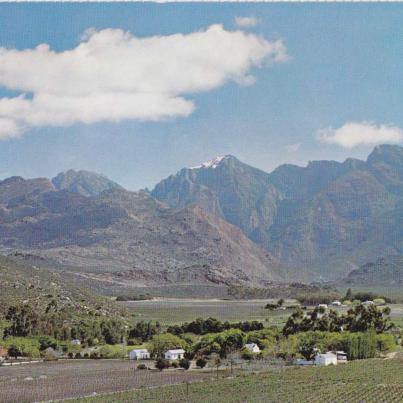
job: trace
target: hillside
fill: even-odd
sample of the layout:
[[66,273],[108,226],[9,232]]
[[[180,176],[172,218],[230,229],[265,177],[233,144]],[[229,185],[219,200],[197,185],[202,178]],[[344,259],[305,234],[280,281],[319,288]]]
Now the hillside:
[[375,148],[366,161],[348,159],[341,163],[334,161],[312,161],[305,167],[282,165],[269,174],[248,166],[231,156],[220,158],[214,164],[206,163],[194,168],[186,168],[162,181],[152,191],[153,196],[175,208],[196,205],[221,217],[240,228],[251,240],[261,245],[285,265],[312,270],[326,279],[342,277],[352,270],[378,256],[403,254],[403,235],[401,231],[401,218],[403,214],[403,147],[384,145]]
[[[88,280],[97,280],[107,284],[118,283],[141,285],[172,283],[196,283],[231,284],[254,283],[284,279],[287,274],[280,263],[266,251],[253,243],[236,227],[196,207],[174,210],[157,201],[145,192],[129,192],[121,189],[107,190],[96,196],[90,197],[64,190],[54,189],[50,183],[35,189],[35,180],[19,180],[12,185],[6,181],[0,182],[0,193],[5,201],[1,204],[0,243],[5,252],[21,251],[41,256],[51,265],[74,270]],[[7,196],[19,193],[14,187],[30,190],[24,193],[22,189],[18,198]]]
[[80,170],[81,171],[67,170],[69,171],[60,173],[51,180],[57,190],[66,190],[86,196],[95,196],[107,190],[118,189],[122,189],[121,186],[102,175],[88,171]]
[[45,310],[49,303],[54,302],[59,310],[66,309],[76,315],[84,314],[93,311],[98,315],[107,317],[111,315],[124,316],[124,311],[108,299],[94,295],[88,289],[79,286],[62,273],[56,272],[25,263],[23,256],[4,257],[0,255],[0,317],[4,314],[8,307],[15,304],[24,303]]
[[363,286],[374,286],[397,287],[402,287],[403,283],[403,256],[389,256],[377,259],[375,262],[368,263],[363,265],[358,269],[351,271],[345,280],[345,284],[349,284]]

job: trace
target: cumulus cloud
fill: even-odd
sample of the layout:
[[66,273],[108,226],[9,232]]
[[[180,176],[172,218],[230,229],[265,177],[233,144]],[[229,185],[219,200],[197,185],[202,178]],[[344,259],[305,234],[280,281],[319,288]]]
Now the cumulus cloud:
[[243,28],[253,27],[257,25],[258,20],[254,17],[235,17],[235,21],[234,19],[236,25]]
[[323,143],[336,144],[349,149],[362,145],[373,145],[383,143],[399,143],[403,141],[403,130],[398,127],[390,125],[377,125],[366,122],[348,122],[336,129],[330,128],[319,130],[317,134],[319,141],[323,142]]
[[186,97],[194,93],[213,90],[232,80],[242,85],[252,85],[255,79],[250,72],[251,68],[264,66],[285,61],[287,57],[286,48],[281,40],[269,41],[262,37],[241,31],[227,31],[220,25],[213,25],[204,30],[192,33],[140,38],[119,29],[106,29],[99,31],[88,29],[81,37],[81,41],[75,48],[59,52],[54,51],[46,44],[41,44],[34,48],[23,50],[0,48],[0,87],[21,92],[19,96],[0,98],[0,138],[15,137],[30,128],[47,126],[51,127],[69,126],[79,122],[87,124],[104,121],[118,122],[124,120],[154,121],[191,115],[195,108],[194,102]]

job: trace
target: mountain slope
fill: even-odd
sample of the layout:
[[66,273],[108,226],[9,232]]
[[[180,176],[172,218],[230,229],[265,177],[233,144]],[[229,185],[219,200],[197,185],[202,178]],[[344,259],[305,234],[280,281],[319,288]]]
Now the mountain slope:
[[106,190],[118,189],[122,189],[121,186],[102,175],[88,171],[80,170],[81,171],[67,170],[69,171],[60,173],[51,180],[56,189],[61,190],[66,190],[86,196],[95,196]]
[[[285,275],[279,262],[266,251],[251,242],[238,228],[198,208],[187,208],[177,211],[157,201],[145,192],[130,192],[118,189],[106,191],[95,197],[86,197],[79,194],[50,188],[46,191],[41,188],[32,193],[30,185],[22,184],[31,190],[19,199],[18,203],[14,201],[1,203],[0,230],[0,244],[4,250],[30,252],[43,257],[59,266],[93,274],[86,276],[109,281],[123,281],[140,284],[172,282],[255,283],[271,280],[283,280]],[[0,181],[0,195],[4,183]],[[10,187],[12,195],[17,191]]]
[[363,286],[376,286],[397,287],[401,287],[403,284],[403,256],[388,256],[386,257],[377,259],[375,262],[368,263],[349,273],[345,281],[348,284]]
[[184,169],[159,183],[152,192],[153,196],[175,208],[181,208],[188,205],[197,205],[220,216],[238,227],[252,240],[261,245],[286,265],[314,270],[326,278],[342,277],[353,269],[378,256],[403,254],[403,228],[400,221],[403,216],[403,147],[384,145],[375,148],[366,161],[348,159],[342,163],[334,161],[314,161],[303,167],[291,165],[282,165],[269,174],[248,166],[230,156],[220,159],[215,164],[207,163],[192,169]]

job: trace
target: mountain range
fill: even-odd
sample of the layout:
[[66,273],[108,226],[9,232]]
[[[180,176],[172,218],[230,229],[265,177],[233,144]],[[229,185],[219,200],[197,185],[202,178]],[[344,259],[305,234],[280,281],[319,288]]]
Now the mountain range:
[[69,270],[84,281],[95,281],[105,284],[147,285],[164,284],[241,284],[261,285],[276,282],[341,278],[363,265],[380,257],[403,255],[403,147],[382,145],[376,147],[366,160],[348,159],[341,163],[333,161],[312,161],[305,167],[282,165],[270,173],[254,168],[229,155],[217,158],[193,168],[185,168],[158,183],[152,191],[130,192],[104,176],[86,171],[67,171],[50,180],[46,178],[28,179],[13,177],[0,181],[0,251],[6,254],[20,253],[36,257],[48,265]]

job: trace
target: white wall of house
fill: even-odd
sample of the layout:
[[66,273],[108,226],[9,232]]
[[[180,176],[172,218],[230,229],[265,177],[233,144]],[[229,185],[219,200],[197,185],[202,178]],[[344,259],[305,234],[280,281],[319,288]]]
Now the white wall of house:
[[169,350],[164,353],[164,355],[165,359],[172,360],[178,360],[184,358],[185,351],[182,349],[179,349],[175,350]]
[[149,359],[150,357],[150,353],[145,349],[135,349],[129,352],[129,359],[132,360],[145,359]]

